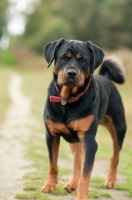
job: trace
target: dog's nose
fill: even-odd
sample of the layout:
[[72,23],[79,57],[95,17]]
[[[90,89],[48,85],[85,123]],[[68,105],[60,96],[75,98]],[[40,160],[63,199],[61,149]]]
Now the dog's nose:
[[77,75],[77,74],[76,70],[72,69],[68,69],[67,72],[67,74],[69,77],[73,77]]

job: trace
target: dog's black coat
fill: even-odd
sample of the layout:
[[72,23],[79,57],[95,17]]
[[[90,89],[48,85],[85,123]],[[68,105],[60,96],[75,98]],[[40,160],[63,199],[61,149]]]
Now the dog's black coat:
[[[85,81],[84,85],[83,86],[79,88],[78,93],[84,90],[90,78],[92,79],[91,84],[89,89],[85,95],[80,98],[77,102],[70,104],[69,103],[65,106],[63,106],[57,103],[51,103],[49,100],[49,96],[52,95],[59,96],[54,86],[54,82],[56,78],[56,74],[50,85],[48,91],[48,95],[45,108],[45,119],[50,118],[51,120],[66,124],[73,120],[81,118],[91,114],[92,113],[94,113],[97,118],[96,123],[99,124],[100,120],[106,115],[104,114],[108,114],[113,117],[116,124],[117,124],[116,128],[119,129],[118,126],[118,120],[125,121],[124,116],[124,111],[121,98],[115,86],[112,81],[110,81],[106,78],[100,75],[94,75],[93,77],[92,73]],[[60,54],[59,57],[63,57],[69,50],[76,52],[77,44],[80,48],[80,52],[87,61],[86,65],[91,67],[92,72],[98,67],[102,60],[99,63],[99,60],[95,66],[93,66],[93,65],[90,53],[87,45],[85,42],[71,41],[64,41],[61,39],[59,45],[63,41],[63,43],[59,49],[56,55],[52,55],[50,51],[49,53],[51,57],[51,61],[49,57],[47,60],[51,65],[51,63],[55,58],[57,61],[57,55]],[[74,137],[72,138],[73,134],[71,134],[71,140],[68,142],[74,142]],[[122,142],[123,135],[120,133],[119,138]],[[46,52],[47,45],[45,48],[45,56],[47,59],[47,50]],[[58,63],[58,67],[66,67],[64,66],[66,65],[62,66],[63,65]],[[87,68],[84,68],[82,72],[86,73]],[[103,52],[101,52],[101,57],[103,57]],[[125,124],[121,125],[124,126],[123,131],[125,128]],[[118,73],[115,78],[119,77]],[[105,72],[103,72],[103,75],[105,75]],[[99,55],[96,56],[99,57]]]
[[[85,145],[85,160],[83,170],[83,176],[86,177],[94,161],[95,153],[97,149],[97,144],[95,140],[96,131],[99,124],[103,118],[107,115],[111,117],[117,134],[116,136],[119,144],[120,149],[121,149],[124,137],[126,130],[126,125],[123,104],[120,95],[112,81],[112,75],[105,68],[102,63],[102,71],[100,69],[100,75],[93,75],[94,70],[101,64],[103,60],[104,54],[102,50],[90,42],[85,42],[79,41],[62,39],[48,44],[44,48],[44,54],[46,59],[50,66],[53,60],[55,60],[55,65],[57,65],[57,69],[55,69],[54,75],[49,87],[48,90],[47,100],[45,105],[44,118],[44,122],[48,119],[56,123],[64,124],[70,132],[70,134],[66,134],[62,132],[60,132],[54,136],[53,136],[46,123],[45,122],[46,130],[46,139],[49,152],[50,162],[52,162],[53,156],[53,143],[54,137],[59,138],[61,136],[67,141],[71,143],[79,142],[80,140],[77,131],[70,128],[68,126],[69,123],[76,120],[85,118],[91,115],[95,117],[87,131],[85,131],[83,140]],[[77,92],[71,96],[75,96],[80,92],[84,91],[89,81],[91,81],[90,87],[81,98],[77,101],[73,103],[67,103],[66,105],[62,105],[59,103],[50,102],[49,97],[52,95],[56,96],[60,96],[53,83],[56,82],[60,92],[63,85],[72,87],[77,86],[78,88]],[[65,68],[66,72],[70,69],[75,71],[75,73],[81,72],[85,76],[89,69],[89,73],[84,80],[84,82],[80,82],[74,78],[67,79],[71,81],[68,82],[62,79],[62,82],[58,81],[58,72],[62,70],[62,73]],[[119,81],[121,76],[119,72],[114,75],[114,81]],[[81,55],[81,58],[77,59],[76,56],[77,54]],[[70,58],[65,57],[70,51]],[[104,65],[111,64],[110,61]],[[111,72],[114,74],[114,70]]]

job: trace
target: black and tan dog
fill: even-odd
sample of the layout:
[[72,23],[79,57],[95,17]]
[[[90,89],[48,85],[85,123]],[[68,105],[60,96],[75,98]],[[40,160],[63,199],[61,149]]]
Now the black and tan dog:
[[121,63],[113,57],[110,57],[103,62],[100,70],[99,75],[93,75],[94,70],[102,63],[104,55],[103,50],[90,42],[86,42],[61,39],[47,44],[44,48],[44,54],[47,61],[50,66],[54,59],[54,76],[48,90],[48,95],[45,107],[44,118],[46,129],[46,140],[49,153],[50,167],[47,181],[42,188],[42,192],[51,192],[55,190],[57,182],[57,177],[58,171],[57,162],[60,138],[61,135],[65,140],[69,142],[74,156],[73,176],[67,185],[63,188],[70,192],[73,190],[77,190],[77,200],[88,200],[88,188],[91,174],[97,149],[97,144],[95,140],[98,125],[101,124],[106,127],[109,131],[113,140],[113,154],[108,175],[105,183],[106,187],[111,188],[115,185],[117,167],[119,156],[126,130],[126,125],[123,106],[121,98],[112,80],[120,84],[124,83],[125,77],[125,72]]

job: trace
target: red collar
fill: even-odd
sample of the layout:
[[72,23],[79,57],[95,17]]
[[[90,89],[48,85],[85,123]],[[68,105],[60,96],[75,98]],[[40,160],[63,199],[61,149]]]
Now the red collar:
[[[84,95],[89,88],[89,87],[91,83],[91,79],[90,79],[85,89],[82,93],[77,94],[77,96],[73,97],[72,97],[68,100],[62,99],[61,97],[55,96],[50,96],[50,102],[61,102],[62,105],[66,105],[67,102],[72,103],[78,101],[79,98]],[[58,93],[59,93],[59,90],[55,81],[55,87]]]

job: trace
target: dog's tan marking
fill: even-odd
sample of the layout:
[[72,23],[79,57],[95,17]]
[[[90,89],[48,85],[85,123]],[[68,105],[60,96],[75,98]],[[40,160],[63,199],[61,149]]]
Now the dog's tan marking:
[[70,52],[66,54],[66,56],[67,58],[71,58],[72,54]]
[[86,78],[85,77],[84,73],[80,71],[80,74],[79,74],[81,78],[80,80],[80,84],[82,84],[83,85]]
[[76,87],[68,88],[70,87],[63,85],[65,86],[62,86],[60,94],[61,98],[64,99],[68,100],[70,97],[72,95],[76,93],[77,93],[78,87],[74,86]]
[[58,73],[58,75],[57,82],[61,84],[62,80],[63,70],[59,70]]
[[54,71],[57,75],[58,71],[58,63],[56,62],[54,66]]
[[94,119],[94,115],[89,115],[88,117],[78,120],[73,121],[68,124],[68,127],[78,132],[78,136],[80,140],[80,144],[81,160],[81,174],[79,183],[77,191],[77,200],[85,199],[86,200],[88,196],[88,189],[91,173],[92,169],[92,165],[91,168],[88,174],[84,177],[83,175],[83,171],[85,160],[85,148],[83,139],[84,139],[86,132],[87,131],[88,131]]
[[87,79],[89,77],[90,73],[90,67],[88,67],[88,71],[86,75],[85,74],[85,79]]
[[[77,200],[83,200],[81,199],[87,200],[88,198],[88,191],[91,174],[91,170],[92,171],[93,166],[92,164],[88,173],[87,173],[85,177],[84,178],[83,171],[85,163],[85,158],[86,152],[85,148],[84,139],[85,134],[82,134],[82,131],[80,134],[79,132],[80,144],[81,150],[80,148],[81,156],[81,174],[78,187],[77,192]],[[93,118],[92,116],[91,119]]]
[[46,193],[49,192],[47,193],[54,191],[56,188],[57,181],[58,177],[57,178],[58,174],[57,159],[58,159],[59,143],[59,139],[55,137],[54,137],[52,145],[52,160],[50,162],[50,166],[47,180],[43,186],[41,190],[41,191]]
[[90,115],[85,118],[80,119],[72,121],[68,124],[68,128],[72,129],[73,130],[78,132],[79,136],[79,137],[83,137],[83,135],[84,135],[86,131],[88,131],[94,119],[94,115]]
[[70,132],[65,125],[66,124],[63,124],[51,121],[52,120],[48,119],[46,120],[46,124],[49,130],[53,136],[57,136],[55,135],[63,133],[66,134],[70,134]]
[[68,87],[64,85],[63,85],[60,92],[60,95],[62,99],[68,100],[69,96],[70,98],[71,88]]
[[78,90],[78,86],[77,88],[76,86],[72,88],[71,95],[76,94]]
[[109,171],[105,184],[108,188],[112,188],[115,185],[116,181],[116,175],[118,160],[120,148],[118,141],[116,130],[114,125],[113,122],[112,118],[110,116],[106,115],[102,120],[100,123],[102,125],[106,127],[110,133],[113,141],[113,154],[111,160],[110,168]]
[[72,191],[77,189],[80,176],[81,168],[81,159],[80,154],[81,156],[80,151],[80,143],[72,143],[70,144],[73,155],[74,160],[73,165],[73,174],[71,180],[64,186],[64,190],[65,188],[68,192],[72,192]]
[[78,53],[76,56],[77,60],[78,59],[82,58],[82,55]]

